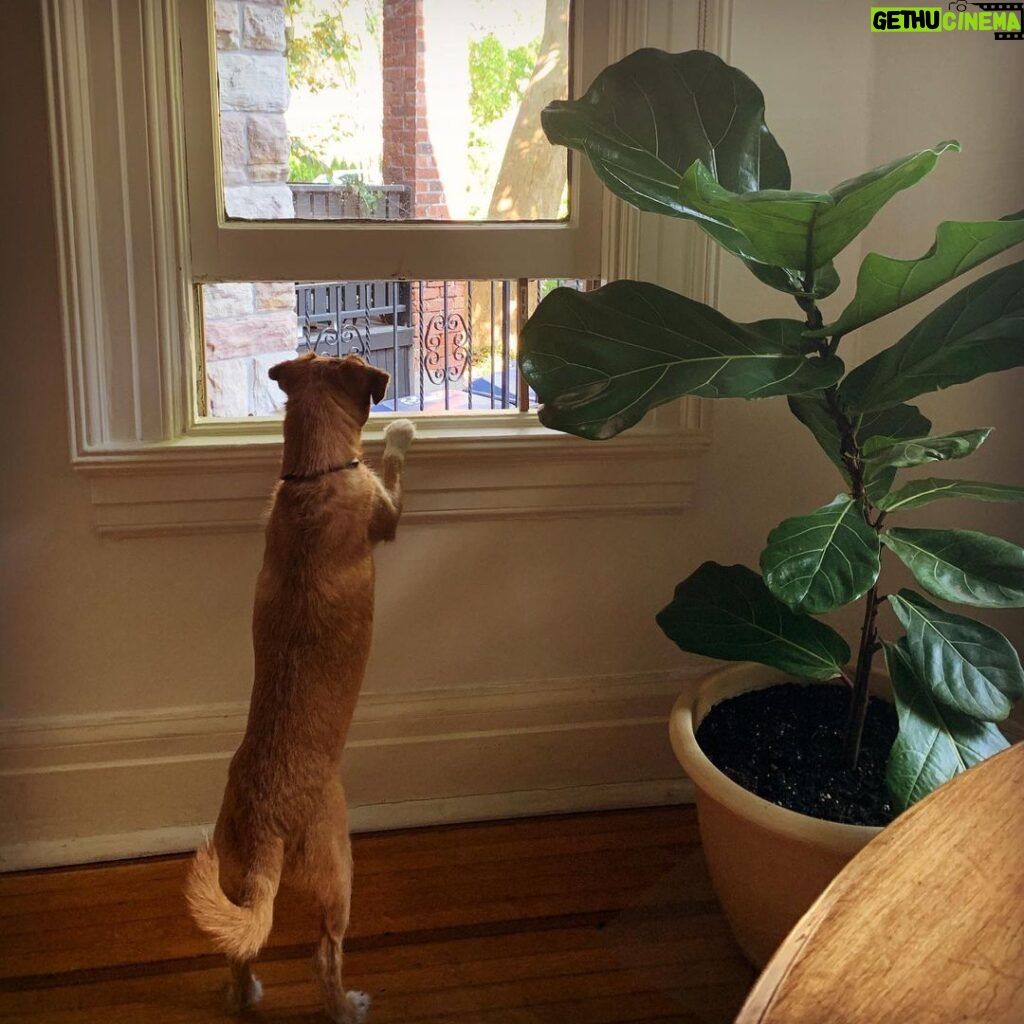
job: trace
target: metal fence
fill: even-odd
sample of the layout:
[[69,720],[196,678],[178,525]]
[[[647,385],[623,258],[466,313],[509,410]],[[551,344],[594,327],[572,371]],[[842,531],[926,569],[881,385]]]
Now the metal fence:
[[300,333],[299,350],[338,356],[354,352],[393,376],[384,400],[373,409],[377,412],[434,412],[527,409],[535,403],[535,395],[523,386],[516,358],[519,332],[546,292],[559,285],[585,290],[593,283],[585,281],[515,279],[487,281],[363,281],[298,283],[295,296]]
[[411,216],[411,188],[404,184],[365,184],[359,180],[344,184],[308,183],[288,182],[293,196],[294,215],[296,219],[317,220],[329,219],[384,220],[405,220]]

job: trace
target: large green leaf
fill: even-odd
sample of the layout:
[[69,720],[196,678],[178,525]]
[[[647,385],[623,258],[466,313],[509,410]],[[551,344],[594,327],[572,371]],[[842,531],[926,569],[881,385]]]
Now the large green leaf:
[[542,125],[550,142],[583,151],[604,184],[621,198],[646,211],[703,220],[706,215],[684,204],[679,193],[683,174],[695,161],[701,160],[724,186],[739,193],[764,188],[788,189],[790,174],[785,154],[764,123],[764,95],[748,77],[713,54],[698,50],[675,54],[647,48],[635,52],[603,70],[579,100],[551,102],[542,114]]
[[981,720],[996,721],[1006,718],[1014,701],[1024,695],[1024,672],[1016,652],[1007,639],[994,628],[936,607],[913,591],[904,589],[888,596],[888,601],[907,633],[907,652],[916,675],[929,686],[935,699],[944,705]]
[[673,601],[657,615],[658,626],[683,650],[725,660],[749,660],[773,666],[802,678],[831,679],[850,658],[850,650],[842,637],[829,627],[812,618],[795,614],[772,595],[756,573],[742,565],[724,566],[707,561],[676,588]]
[[944,221],[937,228],[935,242],[925,256],[907,261],[869,252],[859,269],[855,296],[837,320],[808,335],[815,338],[847,333],[912,302],[1010,247],[1024,241],[1024,210],[1000,220],[973,222]]
[[948,141],[867,171],[858,177],[843,182],[824,193],[785,191],[774,187],[756,191],[728,189],[701,160],[686,169],[679,191],[682,204],[703,214],[707,220],[738,232],[741,238],[722,243],[739,255],[775,266],[812,270],[825,264],[846,247],[894,195],[918,182],[933,169],[941,153],[960,148],[956,142]]
[[903,438],[876,436],[865,442],[862,450],[865,463],[870,466],[903,468],[938,461],[965,458],[977,450],[990,434],[992,428],[978,428],[969,430],[931,437]]
[[[901,405],[867,414],[857,418],[862,422],[872,422],[884,427],[891,423],[900,425],[902,433],[890,435],[881,432],[865,437],[861,444],[864,486],[869,499],[879,506],[892,486],[898,469],[931,462],[963,458],[973,453],[986,439],[992,429],[984,428],[933,437],[907,435],[905,428],[913,424],[916,418],[907,415],[907,410],[917,411],[915,406]],[[928,430],[931,425],[924,417],[920,416]]]
[[[684,172],[699,159],[719,183],[736,192],[790,188],[790,171],[783,151],[764,123],[764,95],[746,75],[703,50],[674,54],[644,48],[603,70],[580,100],[552,102],[542,113],[542,125],[550,142],[578,150],[586,156],[600,179],[614,194],[642,210],[694,220],[730,253],[742,254],[749,245],[739,232],[682,202],[679,190]],[[805,295],[803,272],[746,260],[747,267],[767,285],[790,294]],[[833,293],[840,281],[831,263],[817,271],[810,295],[818,300]]]
[[520,340],[522,370],[543,404],[539,418],[547,426],[594,440],[611,437],[639,421],[648,409],[685,394],[713,397],[761,398],[827,387],[840,377],[844,368],[836,357],[807,357],[815,344],[802,337],[802,324],[796,320],[767,320],[745,325],[736,324],[710,307],[649,283],[618,281],[586,294],[565,288],[556,289],[545,297],[527,324]]
[[892,528],[881,539],[911,571],[922,587],[937,598],[976,607],[1024,607],[1024,549],[1008,541],[974,531]]
[[[788,401],[791,411],[811,431],[817,442],[849,483],[850,476],[841,454],[841,438],[839,429],[831,412],[828,393],[820,391],[801,395],[789,396]],[[872,437],[883,436],[895,439],[921,437],[932,427],[930,421],[914,406],[902,405],[879,412],[852,418],[855,443],[859,449]],[[886,493],[891,486],[896,474],[895,467],[875,465],[870,468],[865,477],[865,488],[872,501]],[[838,402],[838,397],[833,395],[833,401]]]
[[984,374],[1024,365],[1024,261],[987,274],[946,300],[899,341],[852,371],[842,383],[841,394],[846,407],[859,413],[890,407],[919,395],[975,379]]
[[1024,501],[1024,487],[975,481],[935,478],[925,478],[908,482],[897,491],[887,495],[876,503],[879,508],[888,512],[907,511],[921,507],[938,500],[963,497],[989,502],[1013,502]]
[[865,520],[861,505],[845,495],[839,495],[829,504],[808,515],[786,519],[769,534],[767,545],[761,555],[760,565],[764,581],[772,593],[796,612],[822,614],[843,606],[865,594],[876,581],[880,570],[880,547],[877,533]]
[[1006,747],[1008,743],[995,725],[979,721],[935,701],[929,688],[917,677],[904,641],[897,644],[884,644],[885,655],[900,723],[898,734],[891,751],[887,767],[887,782],[898,808],[905,809],[957,774]]

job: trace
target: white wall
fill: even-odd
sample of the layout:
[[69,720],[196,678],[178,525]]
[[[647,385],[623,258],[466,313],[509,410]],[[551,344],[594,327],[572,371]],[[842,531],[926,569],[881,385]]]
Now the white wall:
[[[684,796],[668,746],[663,722],[685,661],[659,633],[652,618],[680,579],[704,559],[755,562],[765,535],[780,517],[824,503],[840,483],[781,402],[715,406],[713,447],[704,459],[692,509],[678,516],[410,525],[379,558],[377,637],[347,772],[358,822],[380,824],[659,799]],[[39,16],[31,3],[7,11],[3,45],[3,265],[5,380],[0,407],[3,431],[3,614],[0,620],[1,845],[10,865],[180,848],[213,816],[250,683],[249,612],[262,541],[255,532],[122,540],[98,538],[87,483],[69,467]],[[965,154],[946,157],[925,185],[896,199],[867,239],[887,251],[915,256],[928,247],[938,206],[952,216],[991,216],[1023,206],[1018,163],[1023,139],[1020,104],[991,101],[1019,79],[1019,44],[872,37],[865,12],[849,4],[736,0],[732,58],[767,92],[769,124],[790,155],[797,185],[826,186],[891,157],[952,135],[965,143]],[[971,476],[1012,481],[1022,461],[1021,374],[988,378],[922,403],[941,426],[996,425],[998,434],[970,468]],[[728,314],[753,320],[780,308],[742,267],[723,263],[719,301]],[[941,510],[961,523],[1024,541],[1018,509],[966,504]],[[1018,614],[1000,620],[1019,642],[1024,636]],[[848,284],[860,258],[855,250],[840,262]]]

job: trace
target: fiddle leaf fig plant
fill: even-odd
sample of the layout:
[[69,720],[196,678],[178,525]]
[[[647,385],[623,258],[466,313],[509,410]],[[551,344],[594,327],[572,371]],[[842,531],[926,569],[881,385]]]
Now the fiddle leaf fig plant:
[[[990,435],[986,426],[933,436],[930,422],[912,402],[918,396],[1024,364],[1024,261],[999,268],[950,296],[890,347],[848,372],[839,353],[844,336],[907,305],[1024,240],[1024,212],[993,221],[942,222],[930,251],[912,261],[869,253],[859,269],[855,296],[831,323],[819,306],[840,284],[832,259],[856,238],[894,195],[922,180],[957,143],[945,140],[819,192],[792,191],[787,157],[765,123],[763,94],[747,76],[707,52],[668,53],[645,48],[604,70],[580,99],[549,104],[541,119],[549,141],[581,151],[610,191],[641,210],[692,221],[765,285],[793,296],[798,315],[742,324],[699,302],[650,283],[617,280],[588,293],[559,288],[544,297],[519,339],[522,371],[541,402],[540,420],[551,428],[594,440],[608,439],[638,423],[651,408],[683,396],[756,399],[782,396],[839,473],[844,490],[818,509],[787,519],[769,532],[757,571],[707,562],[681,583],[657,619],[665,634],[686,651],[728,660],[754,660],[812,680],[845,679],[851,692],[844,756],[852,767],[858,760],[873,660],[883,654],[901,726],[889,760],[887,781],[897,807],[906,807],[952,776],[1007,744],[996,725],[1024,694],[1024,671],[1011,643],[991,626],[942,608],[911,588],[884,595],[879,578],[884,550],[899,558],[928,596],[968,608],[1024,608],[1024,548],[971,530],[921,529],[889,522],[935,501],[952,497],[1011,502],[1024,500],[1024,487],[939,477],[913,480],[893,489],[901,469],[971,456]],[[854,652],[832,627],[815,617],[860,601],[863,626]],[[885,601],[906,635],[883,640],[876,620]]]

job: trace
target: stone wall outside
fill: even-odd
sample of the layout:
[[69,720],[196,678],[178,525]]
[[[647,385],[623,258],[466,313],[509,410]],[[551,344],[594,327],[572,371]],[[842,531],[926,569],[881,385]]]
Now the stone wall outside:
[[[284,115],[289,99],[286,57],[284,0],[216,0],[215,15],[220,93],[222,164],[227,216],[251,219],[280,219],[294,217],[292,193],[287,184],[289,141]],[[295,355],[298,332],[294,283],[222,283],[203,287],[208,414],[217,417],[242,417],[280,413],[285,395],[267,376],[268,367]]]

